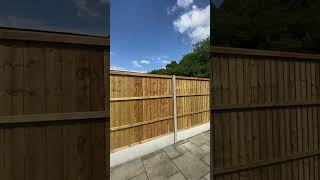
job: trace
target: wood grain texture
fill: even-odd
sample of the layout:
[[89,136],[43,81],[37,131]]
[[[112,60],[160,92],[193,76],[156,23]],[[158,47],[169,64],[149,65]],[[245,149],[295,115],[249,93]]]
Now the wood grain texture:
[[76,35],[56,34],[45,32],[26,31],[0,28],[0,153],[0,179],[11,180],[28,180],[85,179],[91,180],[96,179],[107,180],[107,165],[106,149],[107,145],[106,124],[109,115],[106,111],[104,100],[110,97],[105,97],[104,76],[109,67],[104,67],[105,56],[108,52],[105,43],[99,44],[99,38],[87,37],[80,37]]
[[[113,152],[156,138],[173,132],[173,115],[172,84],[172,76],[164,76],[147,74],[116,71],[111,71],[110,80],[110,132],[110,148]],[[200,78],[176,77],[177,115],[177,130],[179,131],[209,122],[209,109],[210,104],[209,99],[209,79]]]
[[211,137],[214,138],[213,145],[212,171],[214,179],[257,179],[261,180],[268,179],[302,179],[311,180],[319,178],[319,115],[320,104],[319,87],[320,68],[319,55],[315,55],[244,49],[216,47],[211,47],[211,80],[213,84],[211,91],[211,107],[213,128]]

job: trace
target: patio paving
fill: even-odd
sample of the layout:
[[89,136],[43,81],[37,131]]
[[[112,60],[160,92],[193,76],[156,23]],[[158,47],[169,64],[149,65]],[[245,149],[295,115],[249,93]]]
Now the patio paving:
[[111,180],[209,180],[210,178],[210,131],[205,132],[167,147],[121,165],[118,165],[110,170]]

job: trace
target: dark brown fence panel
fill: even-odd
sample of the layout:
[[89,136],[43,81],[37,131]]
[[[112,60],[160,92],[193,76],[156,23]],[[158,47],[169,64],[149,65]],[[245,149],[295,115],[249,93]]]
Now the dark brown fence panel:
[[102,179],[108,179],[109,173],[107,172],[108,160],[106,156],[106,149],[109,149],[106,133],[109,122],[108,100],[105,104],[105,76],[108,76],[109,59],[105,59],[108,53],[108,40],[103,38],[66,34],[0,28],[0,179],[11,180],[33,180],[82,179],[87,180]]
[[305,180],[314,179],[319,179],[319,159],[320,151],[319,147],[320,127],[320,55],[315,55],[231,48],[211,47],[211,86],[212,140],[212,178],[228,180],[235,179],[301,179]]

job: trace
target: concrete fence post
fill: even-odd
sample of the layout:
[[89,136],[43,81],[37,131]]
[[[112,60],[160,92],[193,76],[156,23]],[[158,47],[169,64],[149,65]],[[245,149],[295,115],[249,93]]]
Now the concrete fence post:
[[173,103],[173,120],[174,136],[174,143],[178,142],[177,141],[177,105],[176,90],[176,77],[174,74],[172,77],[172,87]]

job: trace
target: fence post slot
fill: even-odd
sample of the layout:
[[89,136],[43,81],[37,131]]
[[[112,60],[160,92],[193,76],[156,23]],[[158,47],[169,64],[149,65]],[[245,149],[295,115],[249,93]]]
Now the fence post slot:
[[174,143],[178,142],[177,141],[177,106],[176,91],[176,77],[177,76],[173,75],[172,80],[172,87],[173,103],[173,119],[174,135]]

